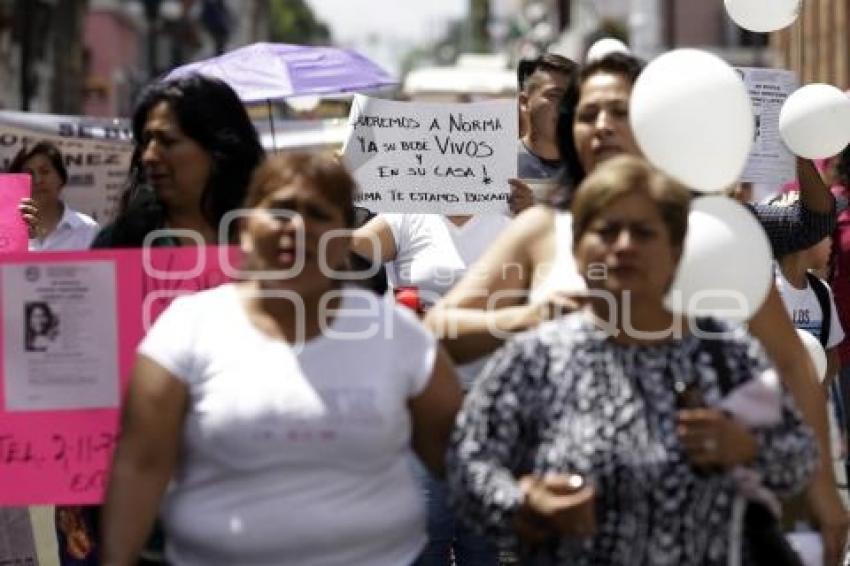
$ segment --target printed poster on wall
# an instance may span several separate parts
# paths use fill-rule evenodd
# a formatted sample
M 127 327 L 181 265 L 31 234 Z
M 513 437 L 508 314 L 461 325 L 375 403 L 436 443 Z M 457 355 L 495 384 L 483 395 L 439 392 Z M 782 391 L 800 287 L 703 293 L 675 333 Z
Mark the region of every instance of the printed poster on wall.
M 516 176 L 517 109 L 515 100 L 495 100 L 467 103 L 429 103 L 392 101 L 356 95 L 349 119 L 351 129 L 344 151 L 344 161 L 354 174 L 360 190 L 356 203 L 375 212 L 394 212 L 454 214 L 507 213 L 510 190 L 507 180 Z

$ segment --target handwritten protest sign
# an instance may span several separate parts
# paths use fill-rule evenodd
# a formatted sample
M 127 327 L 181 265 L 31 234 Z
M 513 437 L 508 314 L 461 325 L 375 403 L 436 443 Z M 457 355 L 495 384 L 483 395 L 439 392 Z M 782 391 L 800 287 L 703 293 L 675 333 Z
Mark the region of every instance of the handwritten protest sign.
M 0 253 L 21 252 L 28 250 L 28 229 L 18 209 L 19 204 L 22 198 L 30 197 L 31 191 L 31 176 L 21 174 L 0 174 Z
M 228 280 L 225 263 L 235 263 L 236 250 L 228 249 L 226 254 L 214 248 L 170 248 L 61 253 L 9 254 L 0 258 L 0 288 L 3 325 L 0 329 L 0 345 L 4 361 L 0 366 L 0 505 L 91 504 L 101 502 L 118 433 L 118 403 L 114 392 L 124 390 L 135 358 L 135 350 L 144 333 L 146 316 L 151 321 L 177 296 L 215 286 Z M 60 314 L 59 327 L 77 328 L 96 319 L 115 334 L 114 341 L 105 343 L 100 334 L 41 350 L 27 349 L 22 309 L 29 298 L 55 305 Z M 76 292 L 83 297 L 78 309 L 61 308 L 63 302 Z M 99 296 L 96 313 L 90 312 L 87 297 Z M 109 375 L 93 375 L 106 367 L 118 368 Z M 39 277 L 26 286 L 26 275 L 38 271 Z M 111 288 L 104 297 L 101 279 Z M 66 397 L 58 398 L 56 388 L 65 389 Z M 98 283 L 87 276 L 98 273 Z M 42 367 L 50 368 L 46 380 Z
M 353 102 L 350 118 L 351 132 L 346 144 L 344 159 L 360 186 L 357 204 L 376 212 L 405 212 L 454 214 L 507 213 L 510 192 L 507 179 L 516 176 L 516 151 L 517 129 L 516 103 L 512 100 L 499 100 L 460 104 L 402 102 L 384 100 L 357 95 Z
M 795 157 L 786 147 L 780 137 L 778 123 L 780 110 L 788 96 L 798 88 L 799 84 L 794 71 L 760 68 L 738 68 L 747 87 L 752 103 L 755 122 L 755 137 L 741 181 L 763 183 L 778 186 L 795 178 Z

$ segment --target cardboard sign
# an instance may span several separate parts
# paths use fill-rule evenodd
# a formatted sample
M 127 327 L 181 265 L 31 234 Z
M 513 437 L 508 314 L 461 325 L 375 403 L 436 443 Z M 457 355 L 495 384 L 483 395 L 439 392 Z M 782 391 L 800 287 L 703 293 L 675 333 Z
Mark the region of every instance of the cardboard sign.
M 507 213 L 510 190 L 507 179 L 516 176 L 516 155 L 517 123 L 516 102 L 512 100 L 496 100 L 462 104 L 402 102 L 384 100 L 357 95 L 353 103 L 350 118 L 351 131 L 346 143 L 344 159 L 357 180 L 360 190 L 356 204 L 376 212 L 436 213 L 453 215 L 487 213 Z
M 0 365 L 0 506 L 47 504 L 95 504 L 102 501 L 118 431 L 120 397 L 126 386 L 136 355 L 135 351 L 147 327 L 176 296 L 199 291 L 229 281 L 238 253 L 234 248 L 194 247 L 27 254 L 10 254 L 0 257 L 0 307 L 3 323 L 0 334 L 3 361 Z

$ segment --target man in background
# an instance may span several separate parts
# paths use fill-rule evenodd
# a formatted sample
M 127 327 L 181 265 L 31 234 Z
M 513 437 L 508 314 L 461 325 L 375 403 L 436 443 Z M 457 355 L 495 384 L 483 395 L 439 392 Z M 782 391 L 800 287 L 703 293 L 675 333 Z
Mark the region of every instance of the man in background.
M 521 62 L 518 68 L 518 75 L 520 90 L 518 98 L 518 107 L 520 122 L 520 138 L 518 144 L 518 163 L 517 174 L 520 179 L 538 179 L 559 182 L 565 171 L 558 148 L 557 135 L 557 120 L 560 101 L 566 91 L 571 77 L 579 69 L 577 64 L 561 55 L 547 53 L 534 60 Z

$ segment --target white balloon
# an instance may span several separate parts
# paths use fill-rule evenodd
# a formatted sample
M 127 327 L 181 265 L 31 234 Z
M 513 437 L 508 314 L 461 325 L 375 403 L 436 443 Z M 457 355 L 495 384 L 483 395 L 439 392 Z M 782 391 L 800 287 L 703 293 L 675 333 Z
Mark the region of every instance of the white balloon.
M 830 157 L 840 152 L 850 141 L 850 98 L 838 88 L 827 84 L 809 84 L 791 94 L 782 106 L 779 119 L 779 129 L 781 137 L 790 150 L 797 155 L 811 159 L 817 159 Z
M 767 237 L 755 214 L 727 196 L 701 196 L 692 202 L 686 239 L 676 276 L 665 299 L 665 304 L 671 312 L 693 316 L 710 316 L 738 322 L 748 320 L 764 302 L 773 280 L 772 251 Z
M 797 329 L 797 332 L 805 348 L 811 357 L 818 377 L 821 381 L 825 380 L 827 367 L 827 359 L 825 351 L 819 340 L 811 333 L 805 330 Z
M 787 27 L 796 20 L 800 12 L 801 0 L 725 0 L 726 10 L 732 20 L 742 28 L 755 32 L 771 32 Z
M 753 140 L 754 122 L 751 104 L 746 87 L 739 73 L 718 57 L 703 51 L 692 49 L 680 49 L 662 55 L 650 63 L 638 78 L 631 94 L 630 118 L 635 137 L 644 155 L 659 168 L 687 186 L 702 192 L 719 192 L 736 182 L 744 169 Z
M 627 46 L 620 40 L 613 38 L 602 38 L 593 44 L 588 51 L 585 57 L 586 63 L 590 63 L 598 60 L 612 53 L 619 53 L 630 54 L 631 52 Z

